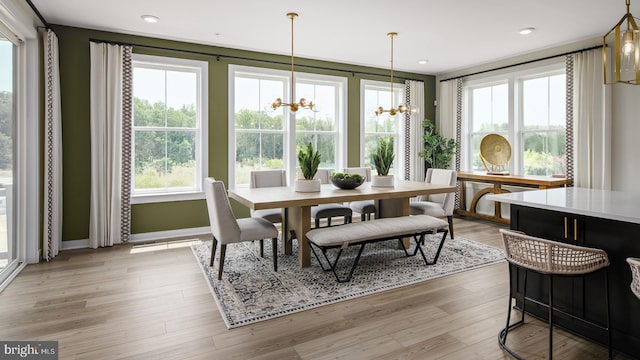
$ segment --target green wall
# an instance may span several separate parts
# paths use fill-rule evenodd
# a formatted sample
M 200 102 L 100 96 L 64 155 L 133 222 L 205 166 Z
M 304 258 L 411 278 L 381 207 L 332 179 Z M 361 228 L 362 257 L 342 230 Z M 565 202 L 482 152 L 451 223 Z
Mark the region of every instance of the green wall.
M 135 53 L 186 58 L 209 61 L 209 175 L 226 181 L 228 174 L 228 65 L 233 64 L 289 70 L 289 56 L 284 56 L 122 34 L 52 25 L 59 38 L 60 68 L 63 134 L 63 240 L 88 239 L 90 195 L 90 63 L 89 40 L 131 44 Z M 389 70 L 300 58 L 296 58 L 296 71 L 348 77 L 348 141 L 347 158 L 349 166 L 359 166 L 360 80 L 364 79 L 388 81 Z M 208 220 L 205 200 L 198 200 L 132 205 L 132 234 L 207 226 Z M 435 77 L 421 74 L 394 72 L 398 77 L 425 81 L 425 109 L 421 109 L 417 121 L 425 118 L 434 119 Z M 234 202 L 233 206 L 237 217 L 248 216 L 248 210 Z

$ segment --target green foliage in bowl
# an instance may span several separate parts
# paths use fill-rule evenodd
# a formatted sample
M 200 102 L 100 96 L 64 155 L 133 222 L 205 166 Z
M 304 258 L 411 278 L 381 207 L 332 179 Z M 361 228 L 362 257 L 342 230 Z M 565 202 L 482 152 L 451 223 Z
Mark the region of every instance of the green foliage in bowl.
M 357 174 L 349 174 L 337 172 L 333 172 L 331 175 L 331 182 L 337 187 L 341 189 L 354 189 L 361 185 L 364 183 L 364 179 L 361 175 Z

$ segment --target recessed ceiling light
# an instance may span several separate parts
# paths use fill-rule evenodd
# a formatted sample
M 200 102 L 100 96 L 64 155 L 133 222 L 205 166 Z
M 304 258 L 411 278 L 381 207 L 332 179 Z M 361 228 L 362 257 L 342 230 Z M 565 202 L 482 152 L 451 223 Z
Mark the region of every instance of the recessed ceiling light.
M 426 59 L 420 59 L 422 60 L 418 60 L 418 64 L 423 65 L 428 63 L 428 60 Z
M 528 28 L 524 28 L 519 31 L 519 34 L 523 35 L 527 35 L 532 33 L 535 29 L 534 27 L 526 27 Z
M 151 15 L 142 15 L 141 17 L 145 22 L 150 23 L 157 23 L 159 20 L 159 18 L 155 16 Z

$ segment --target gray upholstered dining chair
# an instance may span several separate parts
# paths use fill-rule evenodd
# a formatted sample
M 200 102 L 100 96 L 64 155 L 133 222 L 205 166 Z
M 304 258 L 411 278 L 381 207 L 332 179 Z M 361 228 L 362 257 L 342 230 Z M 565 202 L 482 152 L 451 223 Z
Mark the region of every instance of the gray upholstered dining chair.
M 210 266 L 213 266 L 218 241 L 220 244 L 220 254 L 218 276 L 218 280 L 221 280 L 223 270 L 227 244 L 249 241 L 260 240 L 261 244 L 265 238 L 272 238 L 273 263 L 274 271 L 277 271 L 277 243 L 278 229 L 270 222 L 261 218 L 248 218 L 236 219 L 231 208 L 225 187 L 222 181 L 218 181 L 213 178 L 205 178 L 204 185 L 211 230 L 213 237 Z
M 320 219 L 327 219 L 327 225 L 331 227 L 331 221 L 332 217 L 344 217 L 344 223 L 352 223 L 352 209 L 348 206 L 336 203 L 331 203 L 329 204 L 322 204 L 311 207 L 311 216 L 314 220 L 315 228 L 320 227 Z M 330 179 L 331 173 L 331 169 L 318 169 L 314 178 L 319 179 L 322 184 L 327 184 L 331 183 Z
M 632 275 L 632 281 L 630 287 L 633 293 L 640 299 L 640 258 L 630 258 L 625 259 L 629 265 L 631 269 Z
M 374 200 L 364 200 L 360 201 L 350 202 L 350 208 L 355 212 L 361 214 L 361 221 L 371 220 L 371 214 L 375 214 L 376 210 L 375 204 Z M 346 167 L 343 172 L 349 174 L 358 174 L 362 176 L 366 181 L 371 181 L 372 177 L 371 168 L 367 167 Z
M 423 214 L 441 218 L 446 216 L 449 224 L 449 233 L 452 240 L 454 238 L 453 223 L 452 215 L 453 216 L 455 201 L 455 192 L 450 193 L 425 195 L 417 197 L 416 201 L 410 202 L 410 215 L 416 215 Z M 434 184 L 454 186 L 456 185 L 457 178 L 455 170 L 429 168 L 425 178 L 425 182 Z
M 286 171 L 284 170 L 254 170 L 250 172 L 250 182 L 249 184 L 250 188 L 278 187 L 283 186 L 287 186 Z M 273 209 L 251 210 L 251 217 L 262 218 L 271 222 L 272 223 L 283 223 L 282 213 L 282 209 L 275 208 Z

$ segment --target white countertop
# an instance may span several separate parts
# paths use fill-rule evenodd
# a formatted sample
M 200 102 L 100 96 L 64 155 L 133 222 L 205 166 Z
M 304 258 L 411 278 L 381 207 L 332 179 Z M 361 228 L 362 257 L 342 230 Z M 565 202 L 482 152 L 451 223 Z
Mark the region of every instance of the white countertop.
M 493 194 L 485 196 L 489 200 L 537 208 L 608 219 L 640 224 L 640 193 L 588 189 L 588 188 L 567 187 L 563 188 L 517 192 L 505 194 Z

